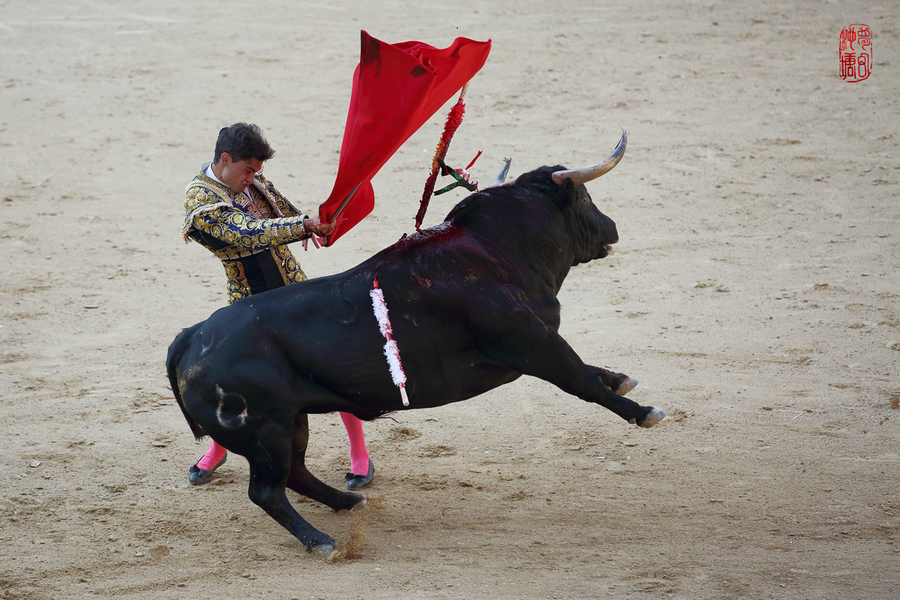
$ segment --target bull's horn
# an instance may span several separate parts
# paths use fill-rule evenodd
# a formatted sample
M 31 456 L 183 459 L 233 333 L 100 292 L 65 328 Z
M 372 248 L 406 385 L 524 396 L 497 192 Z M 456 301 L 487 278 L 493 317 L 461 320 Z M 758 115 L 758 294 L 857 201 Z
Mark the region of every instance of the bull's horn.
M 568 178 L 572 180 L 573 184 L 580 185 L 598 178 L 606 173 L 616 166 L 624 154 L 627 142 L 627 133 L 624 129 L 622 135 L 615 149 L 610 156 L 600 163 L 578 169 L 557 171 L 552 174 L 554 182 L 560 185 Z
M 511 162 L 512 158 L 504 158 L 504 165 L 499 173 L 495 178 L 485 189 L 499 186 L 505 183 L 507 177 Z

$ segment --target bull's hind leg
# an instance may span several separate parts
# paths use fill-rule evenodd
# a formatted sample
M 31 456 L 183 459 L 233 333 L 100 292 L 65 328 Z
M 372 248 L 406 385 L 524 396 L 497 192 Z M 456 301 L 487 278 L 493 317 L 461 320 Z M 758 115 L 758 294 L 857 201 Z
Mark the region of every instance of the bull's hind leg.
M 257 433 L 252 451 L 245 454 L 250 466 L 250 480 L 248 494 L 251 500 L 302 542 L 306 550 L 329 555 L 338 545 L 334 539 L 316 529 L 300 516 L 286 498 L 286 483 L 291 472 L 291 457 L 292 436 L 281 427 L 270 423 Z
M 309 472 L 305 465 L 306 452 L 309 435 L 307 414 L 301 412 L 295 419 L 295 426 L 292 444 L 292 463 L 287 485 L 291 490 L 324 504 L 337 511 L 365 505 L 365 498 L 358 494 L 341 491 L 324 483 Z

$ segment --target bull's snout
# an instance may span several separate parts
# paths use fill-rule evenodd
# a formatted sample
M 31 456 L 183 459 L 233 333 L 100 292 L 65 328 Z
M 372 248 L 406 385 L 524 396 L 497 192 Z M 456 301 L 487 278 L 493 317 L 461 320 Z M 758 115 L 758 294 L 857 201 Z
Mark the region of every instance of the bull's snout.
M 619 241 L 618 233 L 615 223 L 610 219 L 604 215 L 605 221 L 602 228 L 602 241 L 597 258 L 604 258 L 610 254 L 612 250 L 611 246 Z
M 619 241 L 619 237 L 616 224 L 613 220 L 605 215 L 603 215 L 604 222 L 602 228 L 603 234 L 605 239 L 605 243 L 610 245 L 615 244 Z

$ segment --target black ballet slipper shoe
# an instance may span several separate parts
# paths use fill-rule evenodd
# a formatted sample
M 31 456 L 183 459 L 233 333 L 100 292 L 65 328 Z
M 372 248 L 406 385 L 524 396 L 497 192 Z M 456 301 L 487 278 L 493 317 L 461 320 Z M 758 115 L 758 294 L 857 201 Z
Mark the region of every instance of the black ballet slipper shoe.
M 348 473 L 344 476 L 347 481 L 347 490 L 354 490 L 363 488 L 369 485 L 374 477 L 375 468 L 373 463 L 370 458 L 368 473 L 365 475 L 357 475 L 352 473 Z
M 200 469 L 196 464 L 190 467 L 189 472 L 189 483 L 193 485 L 200 485 L 204 484 L 210 480 L 217 469 L 226 462 L 227 456 L 227 451 L 221 461 L 209 470 Z

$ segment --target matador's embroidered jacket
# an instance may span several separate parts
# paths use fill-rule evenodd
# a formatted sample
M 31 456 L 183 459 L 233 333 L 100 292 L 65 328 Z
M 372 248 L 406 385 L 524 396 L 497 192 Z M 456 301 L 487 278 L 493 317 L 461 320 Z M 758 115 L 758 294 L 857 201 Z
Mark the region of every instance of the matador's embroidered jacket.
M 297 209 L 260 173 L 249 188 L 252 198 L 243 193 L 236 193 L 226 186 L 206 176 L 207 162 L 186 189 L 185 220 L 182 232 L 186 242 L 193 240 L 201 244 L 222 260 L 226 272 L 229 304 L 250 295 L 305 280 L 306 276 L 286 244 L 310 237 L 302 224 L 307 217 Z

